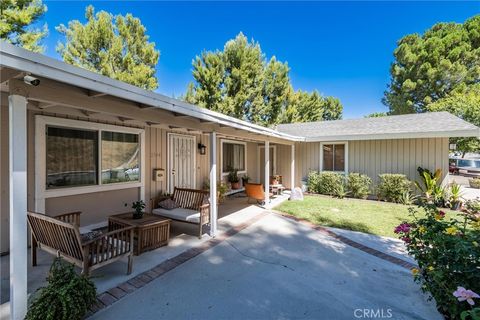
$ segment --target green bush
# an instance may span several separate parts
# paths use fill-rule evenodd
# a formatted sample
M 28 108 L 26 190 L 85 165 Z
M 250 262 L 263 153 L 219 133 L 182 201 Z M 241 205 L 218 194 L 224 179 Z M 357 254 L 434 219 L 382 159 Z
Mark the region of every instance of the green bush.
M 96 299 L 96 288 L 92 281 L 83 275 L 79 275 L 75 272 L 73 264 L 69 264 L 65 262 L 60 258 L 56 258 L 51 266 L 49 274 L 47 278 L 48 286 L 39 289 L 34 296 L 33 302 L 29 308 L 25 320 L 73 320 L 82 319 Z
M 405 175 L 401 174 L 379 174 L 380 181 L 377 187 L 377 195 L 380 200 L 385 200 L 391 202 L 397 203 L 401 203 L 404 197 L 405 193 L 410 192 L 411 182 L 407 179 Z
M 422 208 L 422 214 L 413 208 L 409 209 L 412 221 L 400 223 L 394 230 L 404 242 L 409 253 L 414 257 L 418 264 L 418 268 L 412 268 L 415 281 L 421 283 L 423 291 L 430 293 L 437 303 L 437 308 L 449 319 L 464 319 L 463 316 L 470 314 L 467 319 L 477 319 L 473 315 L 480 315 L 480 309 L 474 309 L 480 301 L 478 296 L 470 298 L 470 302 L 464 299 L 467 295 L 476 296 L 472 293 L 480 294 L 480 207 L 473 203 L 467 207 L 464 213 L 464 220 L 446 219 L 446 213 L 437 209 L 433 203 L 429 204 L 423 203 Z
M 349 173 L 346 178 L 346 187 L 347 191 L 352 197 L 357 198 L 366 199 L 369 193 L 370 187 L 372 180 L 366 175 L 358 173 Z
M 312 192 L 327 195 L 335 196 L 341 198 L 345 197 L 345 180 L 343 175 L 339 173 L 331 172 L 321 172 L 311 171 L 309 174 L 307 183 L 309 192 Z

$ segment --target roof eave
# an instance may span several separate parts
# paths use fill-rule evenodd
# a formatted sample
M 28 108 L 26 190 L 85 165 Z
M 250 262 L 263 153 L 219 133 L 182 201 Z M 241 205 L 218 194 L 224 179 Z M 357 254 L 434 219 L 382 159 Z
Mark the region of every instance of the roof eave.
M 35 75 L 70 84 L 125 99 L 173 112 L 187 115 L 196 118 L 251 132 L 283 139 L 291 141 L 303 141 L 304 138 L 284 133 L 268 128 L 257 125 L 196 106 L 153 92 L 77 67 L 65 63 L 40 54 L 34 53 L 12 45 L 4 41 L 0 41 L 0 56 L 1 65 L 7 67 L 34 74 Z
M 366 140 L 374 140 L 397 139 L 429 138 L 443 138 L 466 137 L 480 137 L 480 128 L 473 128 L 475 129 L 461 130 L 440 131 L 430 132 L 420 132 L 398 133 L 373 134 L 353 135 L 343 135 L 327 136 L 309 137 L 305 138 L 305 142 L 318 142 L 343 141 Z

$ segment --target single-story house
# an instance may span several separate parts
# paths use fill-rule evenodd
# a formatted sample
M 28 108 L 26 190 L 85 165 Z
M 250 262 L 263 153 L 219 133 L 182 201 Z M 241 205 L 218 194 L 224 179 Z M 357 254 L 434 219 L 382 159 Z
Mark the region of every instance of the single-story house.
M 479 128 L 447 113 L 438 113 L 312 123 L 279 125 L 276 129 L 259 126 L 127 84 L 0 41 L 0 127 L 1 253 L 10 252 L 11 278 L 11 315 L 21 319 L 26 307 L 27 245 L 27 210 L 50 215 L 72 211 L 83 211 L 82 224 L 93 224 L 106 220 L 109 215 L 126 211 L 125 206 L 139 199 L 147 201 L 160 193 L 172 192 L 174 187 L 200 188 L 209 185 L 211 203 L 217 203 L 217 181 L 225 181 L 231 167 L 237 170 L 240 176 L 248 175 L 253 182 L 261 182 L 268 191 L 271 175 L 281 175 L 285 188 L 299 187 L 309 170 L 326 170 L 367 173 L 374 181 L 379 173 L 404 173 L 411 179 L 416 179 L 416 167 L 421 166 L 431 169 L 441 168 L 446 176 L 448 172 L 448 137 L 480 136 Z M 217 207 L 212 205 L 210 234 L 214 237 L 216 230 Z

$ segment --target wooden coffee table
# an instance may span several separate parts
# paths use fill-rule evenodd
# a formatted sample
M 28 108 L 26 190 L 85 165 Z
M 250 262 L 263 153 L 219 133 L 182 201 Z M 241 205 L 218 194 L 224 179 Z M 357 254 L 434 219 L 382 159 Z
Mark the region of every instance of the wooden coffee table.
M 108 221 L 108 225 L 109 231 L 111 231 L 129 226 L 134 226 L 134 254 L 139 255 L 144 252 L 150 250 L 163 246 L 168 245 L 169 239 L 170 224 L 171 220 L 156 215 L 145 213 L 141 219 L 133 219 L 133 212 L 126 213 L 109 216 Z

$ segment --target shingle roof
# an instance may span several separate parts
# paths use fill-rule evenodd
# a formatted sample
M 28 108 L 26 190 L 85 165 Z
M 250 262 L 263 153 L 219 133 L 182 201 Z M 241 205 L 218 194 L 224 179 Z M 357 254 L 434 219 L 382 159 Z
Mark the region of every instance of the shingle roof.
M 289 134 L 304 137 L 309 141 L 357 140 L 381 139 L 443 137 L 457 137 L 480 136 L 480 129 L 473 125 L 447 112 L 431 112 L 433 113 L 414 114 L 368 118 L 302 123 L 284 124 L 276 126 L 278 131 Z

